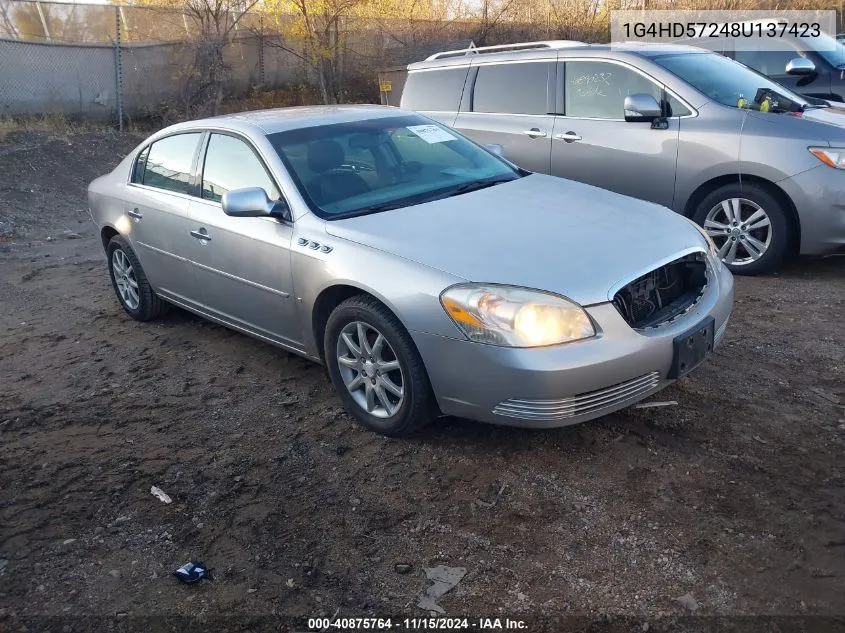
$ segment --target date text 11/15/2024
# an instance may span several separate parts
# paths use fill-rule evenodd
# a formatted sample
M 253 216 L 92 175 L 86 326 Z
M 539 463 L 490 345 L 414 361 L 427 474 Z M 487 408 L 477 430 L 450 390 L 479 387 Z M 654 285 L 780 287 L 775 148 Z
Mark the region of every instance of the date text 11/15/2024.
M 308 631 L 352 631 L 401 629 L 408 630 L 465 630 L 469 629 L 484 630 L 518 630 L 527 631 L 528 625 L 524 620 L 505 618 L 405 618 L 401 619 L 387 618 L 308 618 Z

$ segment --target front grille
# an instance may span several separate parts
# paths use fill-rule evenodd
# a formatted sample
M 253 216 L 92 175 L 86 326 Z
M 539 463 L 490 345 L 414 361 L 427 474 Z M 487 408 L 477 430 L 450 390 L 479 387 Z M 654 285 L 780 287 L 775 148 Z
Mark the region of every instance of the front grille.
M 628 324 L 637 329 L 655 327 L 672 320 L 686 312 L 698 302 L 703 293 L 707 283 L 707 266 L 704 254 L 694 253 L 671 262 L 647 273 L 626 285 L 614 295 L 613 303 Z
M 558 420 L 576 417 L 610 408 L 635 398 L 658 386 L 660 379 L 659 372 L 650 372 L 639 377 L 608 387 L 556 400 L 539 400 L 509 399 L 498 404 L 493 410 L 493 414 L 528 420 Z

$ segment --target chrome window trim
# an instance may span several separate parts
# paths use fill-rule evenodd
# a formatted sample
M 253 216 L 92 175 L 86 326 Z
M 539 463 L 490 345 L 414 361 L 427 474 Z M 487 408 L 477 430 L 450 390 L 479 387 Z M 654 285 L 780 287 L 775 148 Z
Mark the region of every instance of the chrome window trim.
M 698 116 L 698 110 L 691 105 L 670 88 L 643 70 L 629 63 L 624 61 L 600 57 L 580 57 L 558 56 L 558 61 L 564 63 L 575 61 L 581 62 L 585 61 L 592 62 L 608 63 L 617 65 L 632 70 L 654 84 L 660 87 L 676 99 L 689 110 L 691 114 L 687 115 L 668 117 L 672 119 L 679 119 L 694 118 Z M 583 117 L 571 116 L 564 114 L 558 114 L 559 117 L 577 120 L 591 120 L 625 122 L 624 118 L 617 119 L 594 117 Z M 564 101 L 566 92 L 566 85 L 564 82 Z
M 193 200 L 193 196 L 189 194 L 183 194 L 170 190 L 152 187 L 143 183 L 138 183 L 132 182 L 132 177 L 135 172 L 135 168 L 140 155 L 154 144 L 160 141 L 174 136 L 188 134 L 198 134 L 200 137 L 198 141 L 198 146 L 194 151 L 194 155 L 192 159 L 191 169 L 193 170 L 194 166 L 194 161 L 197 157 L 197 152 L 204 141 L 202 137 L 205 130 L 204 128 L 190 128 L 182 130 L 174 131 L 173 133 L 161 135 L 150 141 L 138 149 L 132 159 L 132 162 L 128 171 L 125 184 L 156 191 L 160 191 L 177 195 L 186 195 Z
M 558 61 L 556 57 L 546 57 L 517 60 L 503 60 L 497 61 L 483 60 L 479 63 L 473 63 L 471 67 L 478 68 L 486 66 L 493 66 L 519 64 L 536 63 L 554 64 Z M 543 117 L 548 116 L 554 118 L 554 114 L 545 113 L 541 114 L 532 114 L 499 112 L 467 110 L 469 111 L 459 111 L 458 114 L 479 114 L 516 116 L 535 117 Z M 472 89 L 471 102 L 474 108 L 475 95 L 475 91 L 477 80 L 477 75 L 472 82 Z M 549 81 L 547 76 L 547 90 L 551 89 L 554 90 L 554 86 L 549 85 Z
M 459 116 L 468 115 L 483 115 L 506 116 L 518 117 L 541 118 L 554 119 L 562 115 L 550 114 L 546 113 L 542 114 L 527 114 L 503 112 L 488 112 L 466 111 L 459 112 Z
M 559 60 L 557 57 L 536 57 L 536 58 L 512 60 L 480 60 L 470 65 L 480 67 L 480 66 L 501 65 L 536 63 L 553 63 Z
M 170 195 L 189 200 L 195 200 L 199 198 L 188 194 L 174 191 L 151 186 L 140 183 L 136 183 L 129 181 L 131 182 L 126 183 L 127 186 L 147 191 Z
M 289 201 L 290 197 L 280 184 L 280 180 L 273 170 L 269 168 L 266 156 L 251 140 L 242 133 L 222 126 L 205 126 L 176 131 L 158 137 L 139 148 L 134 155 L 124 185 L 152 192 L 157 192 L 172 195 L 192 201 L 200 200 L 206 202 L 214 202 L 199 196 L 173 191 L 139 183 L 133 182 L 132 177 L 135 171 L 135 166 L 141 154 L 155 143 L 170 137 L 182 134 L 199 134 L 200 137 L 195 155 L 197 162 L 196 167 L 204 167 L 205 155 L 196 153 L 208 149 L 208 139 L 202 138 L 204 134 L 222 133 L 242 140 L 251 149 L 262 164 L 267 174 L 285 200 Z M 202 171 L 199 171 L 199 191 L 202 192 Z
M 408 75 L 425 72 L 450 70 L 453 69 L 468 68 L 471 66 L 471 62 L 466 64 L 444 65 L 427 68 L 423 68 L 411 70 L 408 71 Z
M 279 180 L 268 166 L 268 162 L 265 157 L 255 145 L 246 137 L 242 133 L 222 128 L 210 127 L 206 127 L 202 130 L 208 133 L 208 138 L 203 141 L 201 149 L 201 154 L 198 158 L 197 164 L 199 181 L 198 184 L 200 194 L 197 198 L 203 200 L 208 200 L 202 196 L 202 190 L 205 161 L 212 134 L 220 134 L 230 136 L 239 140 L 245 143 L 259 161 L 265 172 L 282 197 L 288 198 L 279 184 Z M 203 170 L 198 170 L 201 164 Z

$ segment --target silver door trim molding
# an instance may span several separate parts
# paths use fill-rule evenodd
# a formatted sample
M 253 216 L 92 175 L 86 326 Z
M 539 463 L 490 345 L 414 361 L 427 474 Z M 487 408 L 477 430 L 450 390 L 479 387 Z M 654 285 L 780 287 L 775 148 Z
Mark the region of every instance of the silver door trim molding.
M 274 289 L 258 283 L 240 277 L 200 263 L 190 260 L 190 263 L 197 267 L 224 277 L 250 286 L 270 293 L 278 295 L 284 298 L 289 298 L 290 294 L 283 291 Z
M 193 263 L 186 258 L 164 250 L 150 245 L 144 242 L 136 241 L 137 244 L 142 247 L 152 251 L 172 258 L 184 263 L 184 262 Z
M 155 252 L 175 259 L 181 262 L 186 262 L 192 265 L 227 278 L 285 298 L 289 298 L 290 294 L 286 292 L 268 287 L 263 285 L 220 270 L 174 254 L 139 241 L 137 244 Z

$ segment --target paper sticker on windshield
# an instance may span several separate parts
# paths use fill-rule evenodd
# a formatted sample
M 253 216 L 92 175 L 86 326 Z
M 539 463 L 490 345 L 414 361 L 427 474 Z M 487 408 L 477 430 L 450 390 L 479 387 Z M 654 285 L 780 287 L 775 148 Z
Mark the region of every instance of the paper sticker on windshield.
M 445 130 L 435 125 L 417 125 L 415 126 L 408 126 L 407 129 L 428 143 L 431 144 L 456 140 L 456 137 Z

